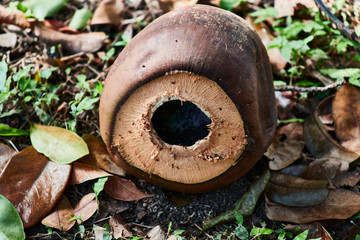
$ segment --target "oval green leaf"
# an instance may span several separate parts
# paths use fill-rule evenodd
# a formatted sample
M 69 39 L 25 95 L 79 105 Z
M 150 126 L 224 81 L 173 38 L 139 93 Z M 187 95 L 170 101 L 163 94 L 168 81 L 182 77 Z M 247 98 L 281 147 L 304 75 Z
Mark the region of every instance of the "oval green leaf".
M 19 215 L 14 206 L 13 206 L 9 200 L 2 195 L 0 195 L 0 239 L 11 240 L 22 240 L 26 237 L 24 232 L 23 225 L 22 221 Z
M 84 9 L 77 10 L 74 15 L 70 23 L 69 22 L 69 27 L 77 30 L 82 28 L 86 26 L 88 21 L 91 19 L 92 15 L 91 11 L 87 8 L 82 8 Z
M 31 124 L 30 133 L 30 137 L 32 144 L 37 151 L 44 154 L 46 156 L 51 160 L 58 163 L 64 164 L 68 164 L 90 153 L 89 152 L 87 145 L 84 140 L 75 133 L 71 131 L 62 128 L 51 126 L 45 126 L 37 124 Z

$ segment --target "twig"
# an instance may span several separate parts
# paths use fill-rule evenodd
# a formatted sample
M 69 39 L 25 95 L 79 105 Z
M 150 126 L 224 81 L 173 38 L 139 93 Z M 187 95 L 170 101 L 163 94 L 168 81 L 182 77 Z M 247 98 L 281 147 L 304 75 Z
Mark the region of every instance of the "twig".
M 210 239 L 215 239 L 207 233 L 201 229 L 202 228 L 197 225 L 197 224 L 193 224 L 201 231 Z
M 342 80 L 344 81 L 335 82 L 331 84 L 327 85 L 323 87 L 308 87 L 290 86 L 276 86 L 275 89 L 277 91 L 288 91 L 307 92 L 323 92 L 328 90 L 333 89 L 346 83 L 346 81 Z
M 351 30 L 333 14 L 331 12 L 323 3 L 322 0 L 315 0 L 315 2 L 320 8 L 330 19 L 337 27 L 343 34 L 346 37 L 360 44 L 360 39 L 357 35 L 354 30 Z

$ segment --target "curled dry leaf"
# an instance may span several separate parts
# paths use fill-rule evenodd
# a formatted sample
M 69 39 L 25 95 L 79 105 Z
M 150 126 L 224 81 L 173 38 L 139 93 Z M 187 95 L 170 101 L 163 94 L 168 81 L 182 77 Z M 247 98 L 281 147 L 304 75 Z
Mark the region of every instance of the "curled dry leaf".
M 127 180 L 114 176 L 110 176 L 106 182 L 104 188 L 107 193 L 114 198 L 119 200 L 126 201 L 135 201 L 139 200 L 143 198 L 152 197 L 153 195 L 146 194 L 142 192 L 138 189 L 137 188 L 134 183 L 129 180 Z
M 316 113 L 319 118 L 319 119 L 325 126 L 327 130 L 333 130 L 335 129 L 331 126 L 334 122 L 334 120 L 332 114 L 332 104 L 334 97 L 334 95 L 330 95 L 324 99 L 317 105 L 316 109 Z
M 360 169 L 358 168 L 356 168 L 356 169 L 350 172 L 346 171 L 347 172 L 343 172 L 335 177 L 331 182 L 332 183 L 334 187 L 340 187 L 344 186 L 355 187 L 356 185 L 360 180 Z
M 338 89 L 335 95 L 333 103 L 332 108 L 333 117 L 335 122 L 335 132 L 337 137 L 345 148 L 360 155 L 360 89 L 357 87 L 348 83 Z
M 102 47 L 104 42 L 106 38 L 106 34 L 103 32 L 95 32 L 75 34 L 67 34 L 56 31 L 52 29 L 47 28 L 40 23 L 37 23 L 34 28 L 35 34 L 42 40 L 52 45 L 61 44 L 62 48 L 66 50 L 71 53 L 78 53 L 82 52 L 86 53 L 90 53 L 94 52 L 98 50 Z
M 329 180 L 334 178 L 339 174 L 348 170 L 349 166 L 349 162 L 343 161 L 339 159 L 317 159 L 309 164 L 305 172 L 305 173 L 301 176 L 307 179 L 325 179 Z
M 331 158 L 340 159 L 349 163 L 357 159 L 358 155 L 352 152 L 348 151 L 335 141 L 330 135 L 327 131 L 323 123 L 319 119 L 319 118 L 316 114 L 312 114 L 305 120 L 304 125 L 304 136 L 305 144 L 309 150 L 315 157 L 320 158 Z
M 75 220 L 69 221 L 74 215 L 74 211 L 67 197 L 63 194 L 58 202 L 50 214 L 45 218 L 41 221 L 42 224 L 50 227 L 58 229 L 62 231 L 67 231 L 71 229 L 74 225 L 75 224 Z
M 99 5 L 95 11 L 91 21 L 91 25 L 107 24 L 114 25 L 120 25 L 123 19 L 124 7 L 124 1 L 122 0 L 102 0 Z
M 159 0 L 159 5 L 160 7 L 164 12 L 168 12 L 174 10 L 179 9 L 186 6 L 191 6 L 195 5 L 198 1 L 199 0 Z
M 166 239 L 166 235 L 164 231 L 161 229 L 160 225 L 158 225 L 156 226 L 150 230 L 147 234 L 148 237 L 153 240 L 164 240 Z
M 49 213 L 63 193 L 70 175 L 71 169 L 71 165 L 62 165 L 51 161 L 46 157 L 38 152 L 31 146 L 13 156 L 0 175 L 0 193 L 10 200 L 19 213 L 23 221 L 25 228 L 32 226 L 39 222 L 45 215 Z
M 269 185 L 267 192 L 267 197 L 274 202 L 288 206 L 300 207 L 304 207 L 313 206 L 318 204 L 324 201 L 328 195 L 328 182 L 325 180 L 308 180 L 301 178 L 289 175 L 272 172 Z
M 124 176 L 126 175 L 124 170 L 114 163 L 108 152 L 104 143 L 100 138 L 93 136 L 95 135 L 85 134 L 82 138 L 86 143 L 89 149 L 89 154 L 78 160 L 77 162 L 79 162 L 94 166 L 102 169 L 106 171 L 120 176 Z
M 109 223 L 112 229 L 114 238 L 117 239 L 123 239 L 131 237 L 132 235 L 129 228 L 126 226 L 123 220 L 119 215 L 116 215 L 110 218 Z M 152 238 L 150 238 L 153 240 L 156 240 Z
M 263 22 L 259 23 L 254 23 L 254 19 L 250 16 L 248 15 L 247 14 L 246 19 L 254 29 L 261 39 L 264 45 L 267 47 L 274 38 L 269 27 L 264 23 Z M 279 48 L 273 48 L 271 49 L 267 49 L 267 51 L 269 58 L 270 62 L 276 70 L 283 70 L 287 63 L 287 61 L 281 54 Z
M 269 166 L 271 170 L 279 170 L 284 168 L 288 166 L 294 162 L 301 154 L 304 146 L 303 135 L 303 128 L 301 124 L 296 122 L 285 125 L 277 130 L 275 135 L 270 146 L 265 154 L 269 159 L 273 159 L 269 162 Z
M 11 159 L 17 152 L 15 150 L 8 146 L 2 143 L 0 143 L 0 176 L 2 172 L 7 164 Z
M 26 18 L 23 12 L 22 12 L 18 10 L 12 11 L 7 9 L 2 6 L 0 6 L 0 23 L 6 23 L 16 25 L 22 28 L 29 28 L 30 26 L 30 24 Z
M 299 208 L 300 207 L 291 207 L 278 204 L 266 199 L 266 214 L 269 219 L 277 221 L 281 221 L 297 223 L 299 224 L 322 220 L 331 219 L 346 219 L 350 217 L 356 213 L 360 210 L 360 194 L 348 190 L 342 189 L 336 189 L 334 190 L 329 190 L 329 194 L 327 198 L 322 203 L 315 206 Z
M 112 174 L 110 174 L 96 167 L 81 163 L 75 162 L 74 161 L 72 170 L 71 175 L 69 182 L 69 184 L 80 184 L 87 181 L 99 178 L 108 176 L 112 176 Z
M 82 198 L 75 207 L 74 210 L 75 216 L 80 218 L 81 219 L 77 219 L 77 223 L 80 224 L 83 222 L 84 222 L 90 218 L 97 210 L 98 208 L 98 204 L 95 198 L 97 198 L 96 197 L 95 193 L 89 193 Z
M 287 16 L 293 16 L 294 14 L 294 10 L 297 6 L 299 4 L 306 7 L 307 8 L 311 8 L 316 7 L 316 6 L 313 0 L 289 0 L 285 1 L 281 0 L 275 0 L 274 5 L 274 6 L 278 13 L 278 16 L 279 18 Z

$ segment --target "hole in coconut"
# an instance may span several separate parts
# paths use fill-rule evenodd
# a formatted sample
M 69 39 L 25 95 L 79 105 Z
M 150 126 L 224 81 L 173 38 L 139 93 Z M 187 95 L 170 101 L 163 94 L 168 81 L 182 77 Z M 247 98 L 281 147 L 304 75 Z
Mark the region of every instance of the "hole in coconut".
M 192 146 L 195 142 L 204 138 L 209 134 L 209 130 L 207 125 L 211 124 L 211 120 L 205 115 L 205 113 L 194 104 L 190 102 L 182 102 L 179 100 L 172 100 L 162 104 L 161 106 L 157 108 L 153 114 L 152 119 L 152 124 L 154 129 L 162 140 L 168 144 L 186 146 Z

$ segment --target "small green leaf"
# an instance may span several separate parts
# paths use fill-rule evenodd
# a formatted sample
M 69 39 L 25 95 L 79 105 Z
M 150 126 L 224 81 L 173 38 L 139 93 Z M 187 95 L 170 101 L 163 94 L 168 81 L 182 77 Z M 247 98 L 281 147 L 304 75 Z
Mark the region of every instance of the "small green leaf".
M 306 240 L 309 232 L 309 230 L 307 230 L 303 232 L 296 236 L 293 240 Z
M 45 79 L 49 79 L 53 71 L 57 71 L 55 70 L 59 69 L 59 67 L 52 67 L 41 71 L 40 74 L 40 78 Z
M 10 201 L 2 195 L 0 195 L 0 239 L 3 240 L 22 240 L 26 238 L 25 234 L 22 221 L 17 211 Z
M 92 15 L 91 11 L 87 8 L 82 8 L 84 9 L 77 10 L 74 15 L 70 23 L 69 22 L 69 27 L 75 29 L 80 29 L 86 26 L 88 21 L 91 19 Z
M 42 153 L 46 156 L 51 160 L 58 163 L 64 164 L 68 164 L 88 154 L 89 152 L 88 148 L 84 140 L 75 133 L 71 131 L 62 128 L 50 126 L 46 126 L 35 124 L 31 124 L 30 133 L 30 138 L 33 146 L 38 152 Z
M 96 200 L 98 203 L 98 196 L 103 189 L 105 184 L 108 179 L 108 177 L 102 177 L 104 178 L 99 178 L 97 182 L 94 184 L 93 189 L 96 196 Z
M 8 66 L 6 62 L 5 61 L 1 61 L 0 64 L 0 92 L 2 92 L 6 90 L 6 77 L 8 69 Z
M 243 1 L 239 0 L 220 0 L 220 8 L 230 11 L 233 10 L 234 7 L 238 5 Z
M 60 10 L 66 5 L 67 1 L 68 0 L 50 0 L 52 1 L 46 0 L 27 0 L 22 2 L 22 5 L 27 8 L 31 10 L 35 17 L 39 20 L 43 20 L 47 17 L 49 17 L 53 15 Z
M 6 125 L 0 124 L 0 136 L 25 136 L 29 135 L 29 133 L 23 130 L 15 128 L 12 128 Z
M 359 73 L 360 71 L 360 69 L 358 68 L 346 68 L 344 69 L 320 69 L 320 72 L 323 74 L 329 75 L 332 78 L 338 80 L 342 80 L 346 77 L 350 77 L 354 75 Z

